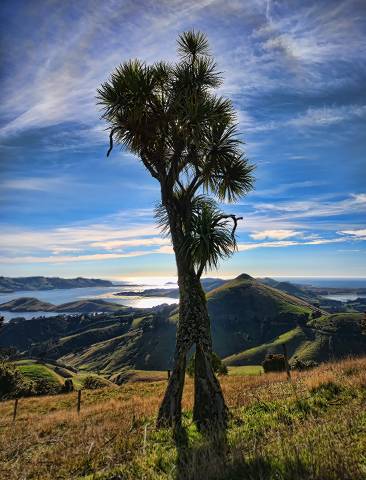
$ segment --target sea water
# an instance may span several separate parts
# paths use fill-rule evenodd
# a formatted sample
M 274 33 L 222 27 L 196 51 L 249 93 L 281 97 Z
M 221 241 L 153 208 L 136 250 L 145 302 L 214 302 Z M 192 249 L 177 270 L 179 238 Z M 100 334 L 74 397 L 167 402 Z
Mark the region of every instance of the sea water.
M 0 293 L 0 304 L 22 297 L 32 297 L 55 305 L 87 299 L 100 299 L 125 306 L 129 306 L 137 308 L 150 308 L 162 304 L 174 304 L 179 300 L 163 296 L 153 297 L 127 296 L 116 296 L 115 294 L 122 291 L 127 291 L 138 292 L 145 289 L 158 288 L 164 288 L 169 289 L 177 287 L 177 281 L 176 277 L 124 277 L 119 279 L 113 278 L 114 285 L 110 287 L 90 287 L 67 289 L 21 291 L 9 293 Z M 315 277 L 282 277 L 272 276 L 272 278 L 278 281 L 287 281 L 296 284 L 302 284 L 320 287 L 353 288 L 366 288 L 366 278 Z M 6 320 L 17 317 L 22 317 L 28 319 L 39 316 L 52 316 L 57 314 L 54 312 L 10 312 L 0 311 L 0 315 L 4 316 Z M 358 297 L 365 297 L 366 295 L 342 294 L 334 294 L 326 297 L 342 301 L 353 300 Z
M 173 298 L 161 296 L 157 297 L 142 297 L 138 296 L 138 292 L 146 289 L 157 288 L 164 288 L 169 289 L 177 287 L 176 279 L 169 277 L 147 277 L 145 278 L 125 278 L 120 282 L 113 280 L 115 285 L 108 287 L 89 287 L 66 289 L 20 291 L 9 293 L 0 293 L 0 304 L 2 304 L 21 297 L 30 297 L 56 305 L 87 299 L 100 299 L 116 304 L 138 308 L 150 308 L 162 304 L 173 304 L 179 301 Z M 41 316 L 55 316 L 56 312 L 12 312 L 0 310 L 0 315 L 4 317 L 6 321 L 18 317 L 22 317 L 28 319 Z M 136 296 L 116 296 L 115 294 L 123 291 L 137 292 Z

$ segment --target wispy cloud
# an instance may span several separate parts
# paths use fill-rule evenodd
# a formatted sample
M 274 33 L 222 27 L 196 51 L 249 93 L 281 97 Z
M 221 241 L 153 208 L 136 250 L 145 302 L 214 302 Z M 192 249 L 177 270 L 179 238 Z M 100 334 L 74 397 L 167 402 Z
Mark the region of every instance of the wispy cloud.
M 256 249 L 261 248 L 280 248 L 296 246 L 301 246 L 322 245 L 336 243 L 345 243 L 348 239 L 344 237 L 339 238 L 323 239 L 318 239 L 306 241 L 284 240 L 269 242 L 247 243 L 238 243 L 238 251 L 244 251 Z
M 259 121 L 242 112 L 239 118 L 243 129 L 247 132 L 263 132 L 288 127 L 300 130 L 309 129 L 318 129 L 322 127 L 326 127 L 343 122 L 349 122 L 358 118 L 366 118 L 366 105 L 350 104 L 352 105 L 327 105 L 317 108 L 312 107 L 297 115 L 295 117 L 277 118 L 265 122 Z
M 354 238 L 362 240 L 366 240 L 366 229 L 355 229 L 351 230 L 343 230 L 338 233 L 340 233 L 345 235 L 349 235 Z
M 266 230 L 258 232 L 252 233 L 249 236 L 255 240 L 273 239 L 282 240 L 293 237 L 297 236 L 301 233 L 300 232 L 292 230 Z
M 352 194 L 347 198 L 340 200 L 332 199 L 327 201 L 327 200 L 318 199 L 312 200 L 292 201 L 273 203 L 259 203 L 255 205 L 258 212 L 276 212 L 286 214 L 287 218 L 299 219 L 309 217 L 328 217 L 347 214 L 347 213 L 366 212 L 366 194 L 361 193 L 359 194 Z
M 2 189 L 15 190 L 19 190 L 23 191 L 25 190 L 47 192 L 53 192 L 59 190 L 63 190 L 70 187 L 71 185 L 75 186 L 74 180 L 70 177 L 64 176 L 59 177 L 34 177 L 18 178 L 7 180 L 0 182 L 0 186 Z

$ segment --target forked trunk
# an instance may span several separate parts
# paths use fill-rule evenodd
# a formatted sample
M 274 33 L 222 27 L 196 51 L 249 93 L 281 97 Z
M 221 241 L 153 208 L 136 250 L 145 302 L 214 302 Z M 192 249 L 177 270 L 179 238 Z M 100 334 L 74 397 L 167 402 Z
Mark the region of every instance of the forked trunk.
M 185 375 L 186 355 L 195 343 L 196 347 L 195 388 L 194 419 L 200 428 L 225 428 L 227 420 L 227 410 L 220 385 L 214 374 L 211 363 L 212 343 L 210 329 L 210 325 L 205 296 L 201 286 L 200 281 L 193 269 L 185 270 L 184 265 L 178 265 L 178 279 L 180 294 L 179 319 L 177 332 L 176 351 L 173 370 L 158 416 L 158 426 L 170 426 L 179 427 L 181 423 L 181 404 Z

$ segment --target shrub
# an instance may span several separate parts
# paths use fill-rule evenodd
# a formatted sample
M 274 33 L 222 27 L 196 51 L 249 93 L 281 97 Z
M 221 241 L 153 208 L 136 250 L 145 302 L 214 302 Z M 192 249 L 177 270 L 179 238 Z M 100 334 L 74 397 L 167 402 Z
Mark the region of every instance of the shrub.
M 266 356 L 264 361 L 262 362 L 262 366 L 265 373 L 270 372 L 279 372 L 286 371 L 286 360 L 284 355 L 282 354 L 270 354 Z
M 36 379 L 32 381 L 32 390 L 30 394 L 33 395 L 52 395 L 56 394 L 61 393 L 62 389 L 62 386 L 50 381 L 46 379 L 40 378 L 41 379 Z
M 33 382 L 29 381 L 20 371 L 16 366 L 8 362 L 0 361 L 0 400 L 4 400 L 9 398 L 13 398 L 32 394 L 33 386 Z
M 73 391 L 74 391 L 74 387 L 73 382 L 71 378 L 67 378 L 64 383 L 63 389 L 62 389 L 64 393 L 69 393 Z
M 85 377 L 83 381 L 83 387 L 86 389 L 91 389 L 91 390 L 103 388 L 107 386 L 108 386 L 108 382 L 105 380 L 95 376 L 90 375 L 90 376 Z
M 212 366 L 215 373 L 219 375 L 226 375 L 228 374 L 228 370 L 226 365 L 222 362 L 221 358 L 214 352 L 212 352 L 211 356 Z M 190 359 L 186 369 L 187 374 L 191 377 L 195 376 L 194 375 L 195 367 L 195 354 L 193 354 Z
M 318 310 L 314 310 L 312 313 L 312 319 L 320 318 L 322 315 L 322 314 L 321 310 L 317 309 Z
M 291 365 L 291 369 L 301 371 L 309 370 L 317 367 L 318 365 L 318 363 L 317 362 L 312 360 L 306 361 L 302 361 L 298 359 L 296 359 Z

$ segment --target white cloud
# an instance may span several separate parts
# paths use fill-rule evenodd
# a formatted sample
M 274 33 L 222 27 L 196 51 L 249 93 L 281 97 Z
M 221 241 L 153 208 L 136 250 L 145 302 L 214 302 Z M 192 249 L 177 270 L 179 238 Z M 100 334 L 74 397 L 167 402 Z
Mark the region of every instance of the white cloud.
M 255 205 L 257 212 L 270 212 L 285 215 L 287 219 L 299 219 L 309 217 L 327 217 L 339 215 L 343 215 L 348 213 L 365 212 L 366 210 L 366 194 L 362 193 L 360 194 L 350 194 L 348 198 L 341 200 L 337 200 L 333 198 L 330 200 L 319 199 L 287 202 L 269 203 L 259 203 Z
M 296 236 L 297 236 L 301 233 L 300 232 L 292 230 L 263 230 L 265 231 L 257 232 L 250 234 L 250 237 L 256 240 L 273 239 L 282 240 Z
M 343 237 L 343 238 L 322 239 L 318 239 L 307 241 L 301 241 L 283 240 L 270 242 L 248 243 L 238 243 L 238 251 L 244 251 L 256 249 L 261 248 L 281 248 L 294 246 L 318 245 L 347 242 L 347 238 Z
M 149 251 L 134 251 L 126 253 L 112 253 L 81 255 L 55 255 L 42 257 L 35 256 L 7 257 L 0 257 L 0 264 L 32 264 L 41 263 L 54 264 L 71 263 L 83 261 L 101 261 L 134 257 L 148 255 L 154 253 L 159 253 L 158 251 L 153 250 Z
M 360 64 L 366 49 L 366 41 L 361 17 L 357 8 L 352 9 L 352 2 L 339 2 L 331 9 L 322 3 L 307 5 L 305 1 L 299 8 L 291 8 L 285 3 L 263 0 L 241 1 L 207 0 L 165 1 L 145 7 L 133 1 L 107 0 L 103 2 L 90 2 L 87 6 L 76 3 L 73 12 L 73 22 L 69 21 L 68 2 L 58 3 L 47 21 L 53 28 L 52 37 L 43 28 L 36 32 L 33 42 L 28 42 L 25 49 L 21 40 L 8 45 L 9 55 L 20 60 L 2 86 L 3 95 L 2 112 L 9 122 L 1 129 L 4 136 L 32 128 L 74 122 L 82 123 L 89 133 L 89 141 L 101 141 L 102 122 L 96 121 L 99 115 L 95 102 L 96 89 L 119 62 L 131 57 L 140 57 L 149 62 L 162 58 L 174 61 L 176 33 L 205 21 L 205 27 L 227 81 L 223 88 L 227 93 L 258 94 L 281 87 L 286 76 L 286 86 L 297 90 L 325 88 L 332 83 L 353 81 L 346 67 L 335 75 L 330 75 L 328 66 Z M 242 21 L 242 34 L 218 31 L 210 24 L 211 17 L 220 19 L 224 17 Z M 335 121 L 336 116 L 323 113 L 314 117 L 321 124 Z M 35 16 L 35 23 L 50 7 L 46 1 L 43 7 L 27 13 Z M 128 42 L 121 42 L 121 38 L 128 38 Z
M 0 183 L 0 185 L 3 189 L 14 190 L 24 190 L 50 192 L 58 190 L 63 190 L 71 186 L 71 185 L 75 186 L 74 180 L 70 177 L 64 176 L 59 177 L 37 177 L 17 178 L 9 180 L 5 180 Z
M 90 247 L 97 248 L 102 248 L 106 250 L 113 250 L 119 248 L 135 246 L 143 246 L 166 245 L 170 245 L 170 241 L 168 238 L 156 237 L 150 238 L 141 238 L 126 240 L 115 240 L 100 242 L 96 242 L 90 243 Z
M 338 233 L 349 235 L 356 238 L 357 239 L 366 239 L 366 229 L 352 229 L 348 230 L 343 230 Z
M 281 128 L 288 127 L 301 130 L 305 129 L 325 127 L 344 122 L 348 122 L 356 118 L 361 118 L 366 116 L 366 105 L 350 104 L 352 105 L 325 105 L 319 108 L 309 108 L 305 111 L 292 118 L 276 119 L 264 122 L 260 122 L 251 117 L 241 115 L 240 119 L 242 127 L 248 132 L 261 132 L 275 130 Z

